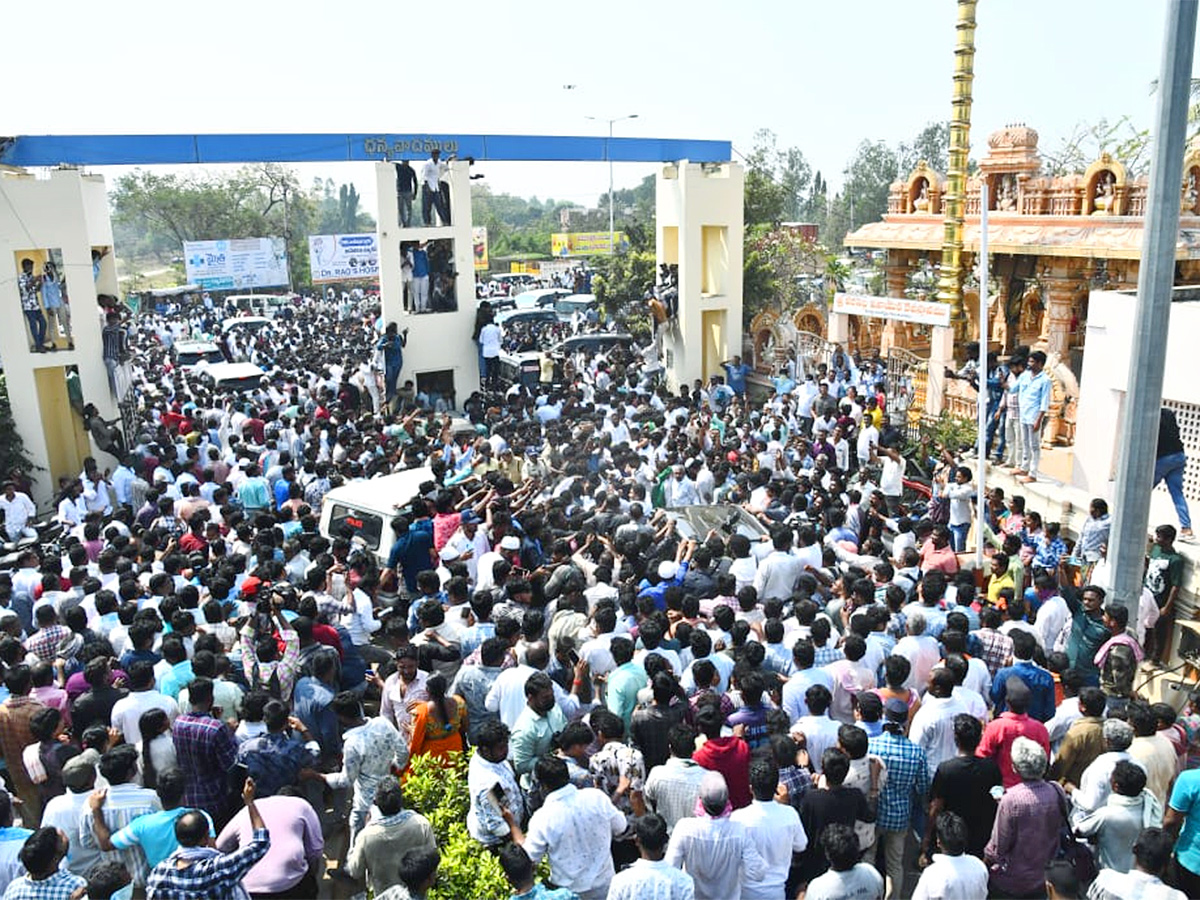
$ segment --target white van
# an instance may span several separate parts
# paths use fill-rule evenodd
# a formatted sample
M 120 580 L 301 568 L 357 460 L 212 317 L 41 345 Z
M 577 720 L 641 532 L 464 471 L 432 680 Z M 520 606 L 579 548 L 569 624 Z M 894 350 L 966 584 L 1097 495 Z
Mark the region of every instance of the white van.
M 223 300 L 227 305 L 232 303 L 239 313 L 246 313 L 267 318 L 274 318 L 282 307 L 292 305 L 292 295 L 252 294 L 237 294 L 228 296 Z
M 251 391 L 261 386 L 261 380 L 267 373 L 260 367 L 251 363 L 228 363 L 222 362 L 200 367 L 194 373 L 213 388 L 220 391 Z
M 393 518 L 418 495 L 421 483 L 434 480 L 432 469 L 427 466 L 369 480 L 353 482 L 331 490 L 324 497 L 319 528 L 320 533 L 331 540 L 352 531 L 352 538 L 362 543 L 365 549 L 375 554 L 381 565 L 385 565 L 391 550 L 395 535 L 390 525 Z

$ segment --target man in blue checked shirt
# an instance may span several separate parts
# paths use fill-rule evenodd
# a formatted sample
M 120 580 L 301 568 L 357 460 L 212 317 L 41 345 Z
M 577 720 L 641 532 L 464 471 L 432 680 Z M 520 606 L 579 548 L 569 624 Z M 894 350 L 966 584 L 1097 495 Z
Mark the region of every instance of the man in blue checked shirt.
M 908 720 L 908 706 L 904 701 L 894 698 L 885 703 L 885 717 L 882 734 L 869 739 L 868 752 L 881 758 L 887 772 L 887 780 L 878 799 L 876 827 L 877 839 L 885 848 L 886 874 L 890 882 L 888 900 L 901 897 L 907 871 L 904 849 L 914 810 L 914 800 L 923 806 L 929 787 L 929 773 L 925 753 L 903 734 Z
M 270 835 L 254 802 L 255 790 L 253 779 L 247 778 L 243 786 L 242 795 L 253 831 L 253 838 L 248 844 L 231 853 L 224 854 L 214 848 L 207 818 L 194 810 L 178 818 L 175 827 L 180 847 L 152 870 L 147 885 L 147 896 L 153 900 L 207 900 L 211 898 L 229 898 L 233 900 L 248 900 L 249 896 L 242 884 L 243 877 L 270 850 Z
M 14 879 L 4 892 L 4 900 L 68 900 L 78 891 L 86 887 L 86 880 L 59 866 L 67 854 L 69 843 L 68 837 L 61 829 L 45 827 L 34 832 L 26 840 L 19 853 L 19 860 L 27 873 Z

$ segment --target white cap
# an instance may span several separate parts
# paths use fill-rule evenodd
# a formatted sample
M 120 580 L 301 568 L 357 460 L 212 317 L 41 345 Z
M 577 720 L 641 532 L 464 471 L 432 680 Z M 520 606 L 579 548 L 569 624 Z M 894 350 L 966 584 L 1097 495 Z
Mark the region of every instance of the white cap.
M 518 550 L 521 545 L 520 539 L 515 535 L 507 535 L 502 538 L 500 544 L 501 548 L 507 550 Z
M 675 577 L 678 571 L 678 564 L 673 561 L 665 560 L 659 563 L 657 572 L 660 579 L 665 580 L 669 580 Z

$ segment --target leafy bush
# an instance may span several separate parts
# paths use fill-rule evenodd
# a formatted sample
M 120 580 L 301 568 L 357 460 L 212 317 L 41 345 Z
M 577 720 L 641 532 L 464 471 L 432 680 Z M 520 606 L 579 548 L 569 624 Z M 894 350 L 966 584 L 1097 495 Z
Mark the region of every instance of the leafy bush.
M 22 437 L 16 428 L 5 377 L 0 373 L 0 475 L 18 481 L 22 490 L 29 490 L 29 477 L 39 468 L 28 455 Z
M 498 860 L 469 835 L 466 824 L 469 801 L 467 774 L 469 754 L 451 754 L 451 763 L 445 766 L 439 759 L 426 755 L 416 757 L 412 762 L 404 788 L 407 806 L 425 816 L 430 822 L 436 836 L 441 857 L 438 880 L 430 894 L 430 900 L 507 900 L 511 893 Z

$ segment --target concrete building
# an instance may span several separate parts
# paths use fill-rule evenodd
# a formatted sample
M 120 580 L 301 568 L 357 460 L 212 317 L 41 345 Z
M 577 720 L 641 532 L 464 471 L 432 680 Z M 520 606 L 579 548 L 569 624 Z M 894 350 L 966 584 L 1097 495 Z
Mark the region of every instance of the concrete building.
M 97 294 L 119 294 L 104 178 L 69 168 L 52 169 L 43 179 L 21 170 L 0 168 L 0 188 L 7 206 L 0 225 L 0 353 L 16 427 L 24 441 L 26 452 L 40 468 L 34 475 L 32 499 L 42 508 L 49 506 L 61 476 L 78 476 L 84 457 L 96 454 L 102 468 L 114 465 L 114 459 L 94 453 L 79 413 L 72 408 L 67 376 L 78 376 L 77 406 L 92 402 L 106 419 L 116 418 L 117 404 L 110 391 L 102 358 L 101 310 L 97 303 Z M 48 323 L 46 338 L 55 352 L 33 353 L 30 328 L 22 311 L 18 280 L 24 259 L 32 260 L 35 274 L 42 275 L 46 261 L 54 260 L 64 277 L 65 297 L 69 302 L 74 350 L 53 321 Z M 102 252 L 94 278 L 92 250 Z
M 743 323 L 743 169 L 735 163 L 693 163 L 685 162 L 665 164 L 656 176 L 657 263 L 678 266 L 679 292 L 678 316 L 668 323 L 663 339 L 663 360 L 671 388 L 723 372 L 719 365 L 741 351 Z
M 1089 294 L 1086 340 L 1079 396 L 1079 413 L 1070 484 L 1096 496 L 1112 497 L 1119 446 L 1119 439 L 1131 364 L 1131 339 L 1135 326 L 1136 291 L 1094 291 Z M 1178 287 L 1174 289 L 1165 365 L 1163 405 L 1174 409 L 1189 459 L 1183 490 L 1200 516 L 1200 358 L 1193 343 L 1200 332 L 1200 287 Z M 1152 526 L 1164 522 L 1177 523 L 1164 486 L 1159 485 L 1152 508 Z

